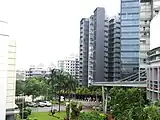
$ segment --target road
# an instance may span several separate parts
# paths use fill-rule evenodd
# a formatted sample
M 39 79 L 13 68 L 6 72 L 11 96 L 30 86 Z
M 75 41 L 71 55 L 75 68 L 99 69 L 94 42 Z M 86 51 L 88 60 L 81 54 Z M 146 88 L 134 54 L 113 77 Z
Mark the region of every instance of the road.
M 31 108 L 32 110 L 32 112 L 49 112 L 51 108 L 52 107 L 39 107 L 37 108 Z M 67 108 L 65 106 L 61 105 L 61 111 L 63 111 Z M 59 107 L 58 106 L 58 105 L 54 105 L 54 109 L 57 109 L 57 111 Z
M 31 108 L 33 112 L 49 112 L 51 108 L 52 107 L 40 107 L 36 108 Z M 81 101 L 78 101 L 76 102 L 81 102 L 85 108 L 89 108 L 87 107 L 97 105 L 99 104 L 95 102 Z M 59 106 L 61 107 L 61 111 L 65 111 L 66 109 L 67 108 L 63 105 Z M 59 107 L 58 106 L 58 105 L 54 105 L 54 109 L 57 109 L 57 111 Z

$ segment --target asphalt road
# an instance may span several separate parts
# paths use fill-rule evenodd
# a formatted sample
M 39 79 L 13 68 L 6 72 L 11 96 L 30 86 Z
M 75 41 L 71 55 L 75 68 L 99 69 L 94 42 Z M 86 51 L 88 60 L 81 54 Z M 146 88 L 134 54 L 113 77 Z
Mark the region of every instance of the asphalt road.
M 51 108 L 52 107 L 39 107 L 37 108 L 31 108 L 32 110 L 32 112 L 49 112 Z M 83 101 L 79 101 L 77 102 L 82 102 L 83 106 L 86 107 L 92 106 L 98 104 L 95 102 L 91 102 Z M 60 107 L 61 111 L 65 111 L 66 109 L 67 108 L 63 105 L 60 106 L 61 108 Z M 57 109 L 58 111 L 59 106 L 58 105 L 54 105 L 54 109 Z
M 31 108 L 32 110 L 32 112 L 49 112 L 51 108 L 52 107 L 38 107 L 36 108 Z M 61 105 L 60 109 L 61 107 L 61 111 L 63 111 L 67 108 L 66 107 Z M 57 111 L 59 107 L 57 106 L 59 105 L 54 105 L 54 108 L 52 109 L 57 109 Z

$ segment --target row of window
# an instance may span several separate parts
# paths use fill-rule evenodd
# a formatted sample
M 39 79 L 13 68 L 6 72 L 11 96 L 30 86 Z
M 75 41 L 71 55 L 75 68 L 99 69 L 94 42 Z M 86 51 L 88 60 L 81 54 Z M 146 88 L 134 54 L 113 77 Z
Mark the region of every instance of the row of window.
M 122 52 L 121 55 L 121 57 L 135 57 L 139 58 L 139 52 Z
M 140 11 L 139 7 L 126 7 L 121 9 L 121 13 L 139 13 Z
M 139 20 L 126 20 L 128 21 L 122 20 L 121 22 L 121 26 L 135 26 L 135 25 L 139 26 Z M 127 17 L 127 19 L 128 19 L 128 18 Z
M 135 33 L 131 32 L 129 33 L 122 33 L 121 36 L 122 40 L 124 38 L 135 38 L 139 39 L 139 34 L 140 36 L 139 32 L 133 32 Z
M 121 27 L 121 32 L 139 32 L 139 26 L 134 26 L 136 27 L 131 26 L 133 27 Z
M 139 6 L 139 2 L 133 1 L 135 2 L 126 2 L 122 1 L 122 7 L 135 7 Z

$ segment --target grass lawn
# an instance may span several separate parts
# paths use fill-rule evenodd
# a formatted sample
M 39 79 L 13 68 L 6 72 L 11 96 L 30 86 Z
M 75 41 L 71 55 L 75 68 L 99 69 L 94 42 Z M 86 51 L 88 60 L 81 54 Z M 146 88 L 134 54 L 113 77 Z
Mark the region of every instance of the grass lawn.
M 29 116 L 29 118 L 37 118 L 39 120 L 64 120 L 65 116 L 66 116 L 66 112 L 59 112 L 61 113 L 57 112 L 56 112 L 55 116 L 54 114 L 55 117 L 47 115 L 50 113 L 46 112 L 33 112 L 32 115 Z M 56 117 L 60 117 L 60 119 L 56 118 Z

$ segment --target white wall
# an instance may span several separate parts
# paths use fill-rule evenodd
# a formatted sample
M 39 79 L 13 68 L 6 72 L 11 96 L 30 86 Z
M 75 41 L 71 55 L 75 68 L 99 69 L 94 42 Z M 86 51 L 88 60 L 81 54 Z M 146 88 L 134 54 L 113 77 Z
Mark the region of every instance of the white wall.
M 0 93 L 1 91 L 0 98 L 0 120 L 5 120 L 6 112 L 6 104 L 7 88 L 7 74 L 8 68 L 7 70 L 8 62 L 8 55 L 7 57 L 8 53 L 8 36 L 4 36 L 0 35 Z
M 150 49 L 157 48 L 155 47 L 160 47 L 160 13 L 152 19 L 150 26 Z
M 15 86 L 16 82 L 16 42 L 12 40 L 9 40 L 8 45 L 8 71 L 7 78 L 8 76 L 7 83 L 7 93 L 6 108 L 9 109 L 14 108 L 15 104 L 15 90 L 16 84 Z

